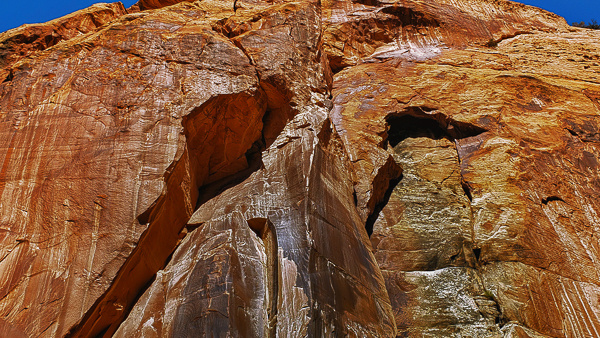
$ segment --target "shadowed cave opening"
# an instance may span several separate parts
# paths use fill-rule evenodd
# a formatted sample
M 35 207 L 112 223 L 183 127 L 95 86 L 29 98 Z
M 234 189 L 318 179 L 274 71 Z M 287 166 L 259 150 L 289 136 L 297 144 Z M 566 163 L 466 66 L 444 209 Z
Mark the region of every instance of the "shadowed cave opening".
M 396 117 L 393 116 L 387 119 L 389 128 L 388 133 L 388 139 L 387 139 L 389 146 L 394 147 L 407 138 L 427 137 L 433 139 L 440 139 L 444 137 L 450 138 L 450 137 L 436 120 L 431 119 L 419 118 L 408 115 Z
M 435 109 L 424 107 L 417 107 L 410 109 L 403 113 L 389 115 L 386 119 L 388 126 L 388 133 L 387 144 L 393 147 L 407 138 L 427 137 L 437 140 L 442 138 L 446 138 L 451 141 L 476 136 L 488 130 L 469 123 L 449 119 L 445 115 L 437 113 L 435 114 L 430 113 Z
M 384 142 L 384 148 L 395 147 L 400 143 L 408 138 L 414 138 L 425 137 L 436 140 L 444 138 L 454 142 L 459 139 L 476 136 L 488 130 L 468 123 L 448 119 L 445 115 L 437 113 L 432 113 L 435 109 L 424 107 L 412 107 L 402 112 L 388 115 L 386 118 L 388 128 L 387 133 L 387 138 Z M 377 204 L 372 212 L 367 219 L 365 225 L 369 238 L 373 233 L 375 224 L 382 210 L 388 203 L 393 191 L 403 178 L 403 174 L 399 178 L 390 180 L 388 187 L 382 200 Z M 467 198 L 472 201 L 471 189 L 468 183 L 463 180 L 461 184 Z
M 557 196 L 550 196 L 546 198 L 544 198 L 543 197 L 542 202 L 544 205 L 548 205 L 549 202 L 556 201 L 560 201 L 564 202 L 565 201 L 561 198 Z
M 473 251 L 473 253 L 477 261 L 479 261 L 481 254 L 481 248 L 474 248 Z

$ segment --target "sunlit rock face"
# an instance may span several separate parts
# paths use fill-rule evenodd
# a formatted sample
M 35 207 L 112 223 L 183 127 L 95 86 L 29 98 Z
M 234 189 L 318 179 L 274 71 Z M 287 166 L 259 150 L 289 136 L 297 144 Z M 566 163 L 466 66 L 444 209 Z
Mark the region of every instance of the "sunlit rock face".
M 26 25 L 0 35 L 0 337 L 600 337 L 600 77 L 599 33 L 567 26 L 563 18 L 536 8 L 502 0 L 404 1 L 174 1 L 142 0 L 127 10 L 119 3 L 96 5 L 44 24 Z
M 532 54 L 532 43 L 536 41 L 535 54 L 548 53 L 547 58 L 557 52 L 557 41 L 551 41 L 541 49 L 539 43 L 543 37 L 556 37 L 560 44 L 571 37 L 574 50 L 581 50 L 580 42 L 592 33 L 577 31 L 554 34 L 526 35 L 500 42 L 497 47 L 458 51 L 450 50 L 422 63 L 394 60 L 350 67 L 335 75 L 333 119 L 355 163 L 372 166 L 375 162 L 364 156 L 366 146 L 386 151 L 404 170 L 402 177 L 391 185 L 380 213 L 371 218 L 373 248 L 387 285 L 399 332 L 410 337 L 424 334 L 485 336 L 516 335 L 527 332 L 554 337 L 595 336 L 598 325 L 598 244 L 597 240 L 599 171 L 598 162 L 598 103 L 594 93 L 598 90 L 596 83 L 576 79 L 589 77 L 585 62 L 575 69 L 575 65 L 567 64 L 568 70 L 549 75 L 549 66 L 535 68 L 531 66 L 542 56 L 515 55 L 515 49 Z M 470 315 L 448 310 L 463 301 L 462 310 L 472 309 Z M 581 59 L 593 58 L 593 54 L 582 54 Z

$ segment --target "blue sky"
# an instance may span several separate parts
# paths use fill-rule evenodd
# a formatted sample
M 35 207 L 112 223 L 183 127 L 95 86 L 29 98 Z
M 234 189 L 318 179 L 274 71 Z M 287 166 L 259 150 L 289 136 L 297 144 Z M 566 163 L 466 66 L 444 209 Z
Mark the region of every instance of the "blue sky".
M 80 0 L 0 0 L 0 32 L 19 26 L 25 23 L 30 23 L 45 22 L 72 12 L 86 7 L 98 1 Z M 568 23 L 583 21 L 588 22 L 592 19 L 600 20 L 600 0 L 522 0 L 521 2 L 529 5 L 533 5 L 553 12 L 565 17 Z M 127 8 L 136 2 L 136 0 L 124 0 L 123 3 Z
M 587 23 L 593 19 L 600 21 L 600 0 L 522 0 L 518 1 L 528 5 L 536 6 L 563 16 L 569 24 L 576 22 L 584 21 Z

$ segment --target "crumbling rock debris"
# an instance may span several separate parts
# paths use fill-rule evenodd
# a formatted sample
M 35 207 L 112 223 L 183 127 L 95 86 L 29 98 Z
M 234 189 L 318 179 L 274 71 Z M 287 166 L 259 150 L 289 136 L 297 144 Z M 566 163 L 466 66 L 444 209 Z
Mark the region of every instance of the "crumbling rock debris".
M 600 337 L 600 93 L 598 32 L 568 26 L 562 18 L 539 9 L 503 0 L 382 1 L 142 0 L 127 10 L 121 3 L 99 4 L 44 24 L 26 25 L 0 35 L 0 337 L 339 337 Z

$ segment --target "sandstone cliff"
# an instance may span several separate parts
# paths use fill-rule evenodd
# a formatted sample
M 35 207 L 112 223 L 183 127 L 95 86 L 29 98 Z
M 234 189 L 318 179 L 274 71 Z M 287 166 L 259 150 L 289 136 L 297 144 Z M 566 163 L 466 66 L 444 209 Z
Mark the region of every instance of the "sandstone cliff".
M 121 3 L 100 4 L 44 24 L 26 25 L 0 35 L 0 337 L 532 337 L 600 337 L 600 42 L 600 33 L 568 26 L 562 18 L 543 10 L 503 0 L 287 1 L 237 0 L 142 0 L 127 10 Z

